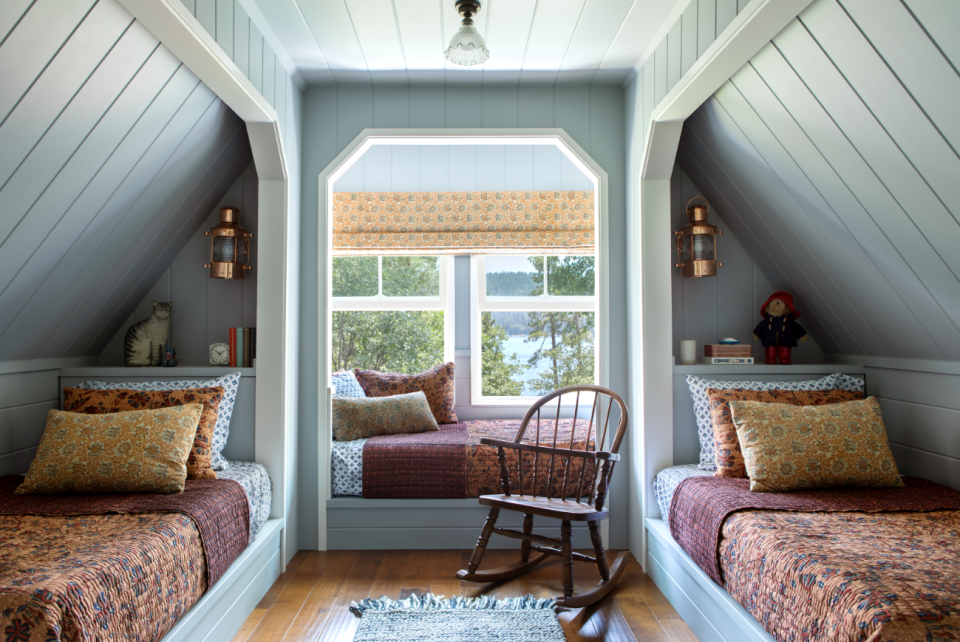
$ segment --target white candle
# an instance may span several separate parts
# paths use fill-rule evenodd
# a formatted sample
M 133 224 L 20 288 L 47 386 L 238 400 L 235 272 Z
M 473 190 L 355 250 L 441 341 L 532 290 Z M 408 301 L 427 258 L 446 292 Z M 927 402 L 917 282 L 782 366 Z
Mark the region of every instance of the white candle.
M 696 363 L 696 340 L 680 340 L 680 362 L 684 365 L 691 365 Z

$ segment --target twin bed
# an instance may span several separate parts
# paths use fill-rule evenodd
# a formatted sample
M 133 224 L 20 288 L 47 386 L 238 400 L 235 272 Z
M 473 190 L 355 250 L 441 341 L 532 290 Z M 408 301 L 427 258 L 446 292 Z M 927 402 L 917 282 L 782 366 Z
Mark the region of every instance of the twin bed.
M 256 462 L 218 460 L 215 478 L 187 478 L 181 493 L 133 492 L 82 492 L 25 494 L 15 492 L 24 482 L 23 475 L 0 475 L 0 639 L 18 642 L 64 640 L 228 640 L 280 571 L 280 542 L 283 519 L 270 519 L 273 486 L 266 468 Z M 189 390 L 211 382 L 157 381 L 124 384 L 148 390 Z M 216 413 L 220 443 L 209 452 L 222 456 L 233 403 Z M 93 433 L 85 440 L 91 450 L 101 441 L 111 450 L 123 449 L 125 442 L 105 433 Z M 235 373 L 216 381 L 235 400 L 240 374 Z M 240 432 L 248 428 L 243 417 Z
M 871 641 L 960 640 L 960 492 L 925 480 L 905 477 L 903 488 L 863 488 L 841 487 L 781 492 L 750 492 L 750 479 L 718 477 L 701 463 L 664 468 L 657 474 L 652 486 L 662 519 L 648 518 L 648 572 L 702 640 L 867 640 Z

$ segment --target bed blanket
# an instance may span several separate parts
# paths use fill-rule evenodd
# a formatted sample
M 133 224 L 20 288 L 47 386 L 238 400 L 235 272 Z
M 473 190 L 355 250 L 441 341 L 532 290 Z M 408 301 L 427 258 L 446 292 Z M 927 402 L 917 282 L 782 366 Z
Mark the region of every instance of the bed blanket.
M 960 640 L 960 492 L 926 480 L 904 477 L 904 488 L 839 488 L 783 493 L 750 493 L 747 479 L 700 477 L 683 480 L 676 491 L 668 518 L 672 536 L 712 579 L 722 585 L 778 640 L 892 640 Z
M 23 478 L 19 476 L 0 476 L 0 629 L 4 641 L 119 639 L 143 641 L 159 640 L 206 590 L 215 583 L 249 541 L 249 507 L 240 485 L 230 480 L 188 480 L 185 493 L 178 495 L 80 494 L 70 495 L 15 495 L 13 491 Z
M 483 437 L 513 441 L 519 428 L 520 420 L 489 420 L 440 425 L 440 432 L 374 437 L 367 440 L 363 448 L 363 496 L 367 498 L 471 498 L 500 492 L 500 472 L 496 448 L 480 444 Z M 593 439 L 587 436 L 589 420 L 577 420 L 574 438 L 574 447 L 581 450 L 593 447 Z M 541 493 L 545 493 L 551 460 L 550 456 L 540 456 L 537 462 L 537 484 Z M 569 448 L 573 419 L 560 419 L 557 447 Z M 532 490 L 534 454 L 525 452 L 523 461 L 525 492 Z M 560 468 L 566 464 L 557 458 L 552 479 L 552 496 L 558 495 L 563 475 Z M 577 480 L 582 460 L 574 459 L 567 479 Z M 541 420 L 541 434 L 553 436 L 553 420 Z M 524 443 L 536 443 L 535 427 L 531 425 L 523 439 Z M 507 464 L 516 476 L 516 453 L 507 451 Z M 569 493 L 575 493 L 575 483 L 568 484 Z M 592 470 L 589 464 L 587 474 Z
M 839 642 L 868 641 L 906 642 L 960 640 L 960 510 L 898 513 L 805 513 L 774 511 L 749 511 L 732 514 L 724 525 L 720 553 L 727 591 L 779 641 Z
M 904 477 L 905 486 L 901 488 L 832 488 L 782 493 L 750 492 L 748 479 L 708 477 L 691 477 L 680 482 L 674 495 L 669 516 L 669 527 L 672 536 L 693 559 L 716 583 L 723 585 L 718 556 L 718 547 L 723 523 L 730 514 L 743 510 L 766 510 L 804 512 L 912 512 L 948 509 L 960 509 L 960 492 L 927 480 Z

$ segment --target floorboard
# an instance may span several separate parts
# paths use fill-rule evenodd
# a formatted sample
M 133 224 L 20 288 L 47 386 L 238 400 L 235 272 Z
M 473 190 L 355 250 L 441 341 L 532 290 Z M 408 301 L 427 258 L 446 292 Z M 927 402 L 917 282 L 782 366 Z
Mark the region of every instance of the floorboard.
M 395 599 L 428 592 L 449 596 L 460 595 L 471 597 L 490 594 L 500 598 L 532 594 L 538 597 L 557 597 L 562 595 L 559 558 L 550 558 L 525 575 L 505 582 L 478 585 L 457 580 L 454 573 L 466 566 L 471 551 L 447 550 L 390 551 L 300 551 L 244 623 L 232 642 L 259 642 L 263 640 L 290 642 L 350 642 L 360 621 L 349 610 L 351 602 L 382 595 Z M 630 557 L 622 579 L 605 599 L 592 607 L 561 612 L 560 621 L 568 642 L 696 642 L 697 638 L 634 559 Z M 600 579 L 594 564 L 574 562 L 574 594 L 590 590 Z M 518 551 L 494 549 L 487 552 L 480 569 L 495 568 L 515 561 Z M 608 560 L 613 561 L 616 552 L 607 552 Z

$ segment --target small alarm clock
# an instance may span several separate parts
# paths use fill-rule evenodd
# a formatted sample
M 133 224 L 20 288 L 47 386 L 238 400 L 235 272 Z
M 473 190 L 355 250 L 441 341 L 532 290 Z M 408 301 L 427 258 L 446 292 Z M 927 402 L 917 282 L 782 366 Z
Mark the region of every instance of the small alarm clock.
M 225 343 L 215 343 L 210 345 L 208 354 L 211 366 L 229 366 L 229 346 Z

